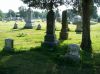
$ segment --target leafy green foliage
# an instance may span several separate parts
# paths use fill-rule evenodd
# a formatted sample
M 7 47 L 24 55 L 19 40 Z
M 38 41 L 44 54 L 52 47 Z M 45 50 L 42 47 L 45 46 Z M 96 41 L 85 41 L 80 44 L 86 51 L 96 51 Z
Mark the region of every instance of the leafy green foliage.
M 95 7 L 94 5 L 92 11 L 93 11 L 91 17 L 95 19 L 98 18 L 97 9 L 96 5 Z
M 26 9 L 24 6 L 20 6 L 19 9 L 19 13 L 20 17 L 25 19 L 27 10 Z
M 10 9 L 8 12 L 6 17 L 11 17 L 9 18 L 14 17 L 16 16 L 16 13 L 12 10 Z
M 22 1 L 32 7 L 39 8 L 43 8 L 44 10 L 44 8 L 48 9 L 52 9 L 54 5 L 54 7 L 56 7 L 60 4 L 61 5 L 64 3 L 63 0 L 22 0 Z
M 2 11 L 0 9 L 0 21 L 3 19 L 4 15 Z

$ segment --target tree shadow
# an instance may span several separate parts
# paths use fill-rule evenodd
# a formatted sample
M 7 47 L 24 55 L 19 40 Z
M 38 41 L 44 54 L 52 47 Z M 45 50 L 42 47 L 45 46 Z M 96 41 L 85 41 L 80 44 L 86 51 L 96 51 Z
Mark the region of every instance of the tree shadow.
M 98 53 L 94 53 L 94 64 L 95 70 L 95 74 L 100 74 L 100 52 Z
M 2 51 L 0 54 L 0 73 L 3 74 L 25 74 L 23 73 L 32 74 L 99 74 L 100 70 L 100 53 L 93 53 L 93 54 L 82 51 L 81 53 L 81 57 L 82 59 L 80 63 L 78 64 L 80 65 L 75 65 L 73 61 L 73 63 L 66 63 L 69 62 L 65 60 L 61 57 L 66 53 L 67 49 L 67 45 L 61 45 L 63 46 L 50 47 L 42 46 L 34 48 L 30 48 L 30 50 L 28 51 L 20 51 L 14 52 L 16 51 L 10 52 L 6 52 Z

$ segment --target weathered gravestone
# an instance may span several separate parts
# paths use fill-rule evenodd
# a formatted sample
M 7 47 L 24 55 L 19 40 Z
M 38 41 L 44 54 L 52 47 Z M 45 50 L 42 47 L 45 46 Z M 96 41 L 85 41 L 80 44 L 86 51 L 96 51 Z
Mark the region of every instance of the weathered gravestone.
M 37 26 L 37 30 L 41 30 L 41 25 L 39 23 Z
M 64 59 L 67 59 L 68 62 L 69 60 L 76 63 L 79 63 L 81 59 L 80 58 L 80 47 L 78 45 L 74 44 L 69 44 L 68 46 L 68 50 L 64 57 L 66 58 Z
M 32 12 L 31 8 L 28 8 L 27 12 L 26 16 L 27 15 L 26 19 L 25 20 L 26 23 L 24 27 L 26 29 L 32 29 L 32 27 L 33 29 L 31 20 L 32 18 Z
M 83 28 L 82 30 L 82 20 L 81 16 L 78 15 L 74 17 L 73 20 L 73 24 L 77 25 L 76 26 L 76 28 L 75 32 L 82 32 Z
M 62 17 L 62 26 L 60 34 L 60 40 L 64 40 L 68 39 L 68 27 L 67 14 L 67 10 L 65 10 L 64 12 L 63 10 Z
M 9 51 L 7 52 L 13 51 L 13 39 L 8 39 L 10 38 L 6 39 L 5 38 L 5 42 L 4 51 Z
M 13 29 L 18 29 L 18 25 L 19 24 L 15 23 Z
M 56 40 L 55 29 L 55 14 L 53 10 L 50 10 L 47 15 L 47 24 L 46 35 L 44 39 L 44 43 L 43 41 L 42 45 L 52 46 L 54 46 L 58 45 L 58 41 Z

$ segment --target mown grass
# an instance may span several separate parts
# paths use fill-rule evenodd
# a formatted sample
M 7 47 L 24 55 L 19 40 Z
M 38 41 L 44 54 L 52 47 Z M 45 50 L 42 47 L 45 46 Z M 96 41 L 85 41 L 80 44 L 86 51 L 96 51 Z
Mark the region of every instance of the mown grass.
M 89 61 L 88 58 L 87 59 L 88 55 L 89 54 L 85 54 L 84 56 L 84 52 L 81 53 L 82 57 L 83 57 L 80 66 L 68 66 L 65 61 L 61 58 L 59 57 L 62 56 L 66 53 L 67 48 L 67 44 L 76 44 L 80 45 L 82 36 L 82 34 L 77 34 L 74 32 L 75 28 L 75 25 L 70 24 L 69 26 L 70 30 L 69 32 L 69 36 L 68 40 L 66 40 L 60 43 L 59 46 L 53 48 L 47 47 L 41 47 L 41 43 L 42 41 L 43 43 L 46 30 L 46 22 L 42 22 L 41 20 L 35 20 L 37 21 L 33 23 L 34 27 L 33 29 L 21 29 L 23 28 L 25 23 L 23 22 L 17 22 L 19 28 L 15 30 L 12 29 L 15 22 L 11 21 L 12 22 L 0 22 L 0 52 L 1 50 L 0 57 L 0 74 L 99 74 L 100 70 L 100 34 L 100 23 L 94 24 L 96 25 L 91 25 L 91 36 L 93 51 L 93 58 L 89 58 Z M 2 50 L 4 46 L 4 41 L 6 38 L 10 38 L 14 39 L 14 52 L 9 53 L 7 52 L 2 52 Z M 56 31 L 57 39 L 59 39 L 59 35 L 61 27 L 61 25 L 60 23 L 56 23 L 56 27 L 57 29 Z M 36 30 L 36 26 L 40 23 L 42 26 L 42 30 Z M 23 35 L 23 36 L 20 35 L 24 34 Z

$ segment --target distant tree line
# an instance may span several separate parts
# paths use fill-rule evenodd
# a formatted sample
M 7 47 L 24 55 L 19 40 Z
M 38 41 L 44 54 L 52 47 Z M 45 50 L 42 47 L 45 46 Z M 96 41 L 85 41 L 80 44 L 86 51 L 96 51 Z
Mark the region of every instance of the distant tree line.
M 16 20 L 17 17 L 22 19 L 26 19 L 24 18 L 28 16 L 25 15 L 27 14 L 27 10 L 24 6 L 20 6 L 19 8 L 19 12 L 16 12 L 10 9 L 9 10 L 7 13 L 3 13 L 0 9 L 0 21 L 5 20 Z M 35 11 L 37 10 L 33 11 L 32 9 L 32 18 L 35 19 L 40 19 L 38 18 L 45 19 L 46 17 L 47 11 L 44 10 L 40 12 L 41 11 Z
M 16 19 L 16 17 L 19 17 L 23 19 L 25 18 L 27 13 L 27 9 L 23 6 L 20 6 L 19 8 L 19 12 L 14 12 L 13 10 L 9 9 L 10 10 L 6 13 L 3 13 L 0 9 L 0 22 L 2 19 L 6 19 L 9 18 L 9 20 Z M 41 11 L 43 12 L 36 11 L 32 11 L 32 18 L 35 19 L 41 18 L 42 19 L 46 18 L 47 11 Z M 79 14 L 80 8 L 80 6 L 78 11 L 77 9 L 73 7 L 73 9 L 69 9 L 67 13 L 68 15 L 68 19 L 71 20 L 74 16 Z M 94 12 L 91 12 L 91 18 L 95 19 L 98 18 L 97 10 L 97 6 L 93 6 L 91 10 L 92 11 Z M 61 18 L 59 11 L 59 9 L 58 9 L 54 12 L 56 12 L 56 17 L 57 21 L 60 21 L 60 16 Z M 80 14 L 81 14 L 81 13 L 80 12 Z

